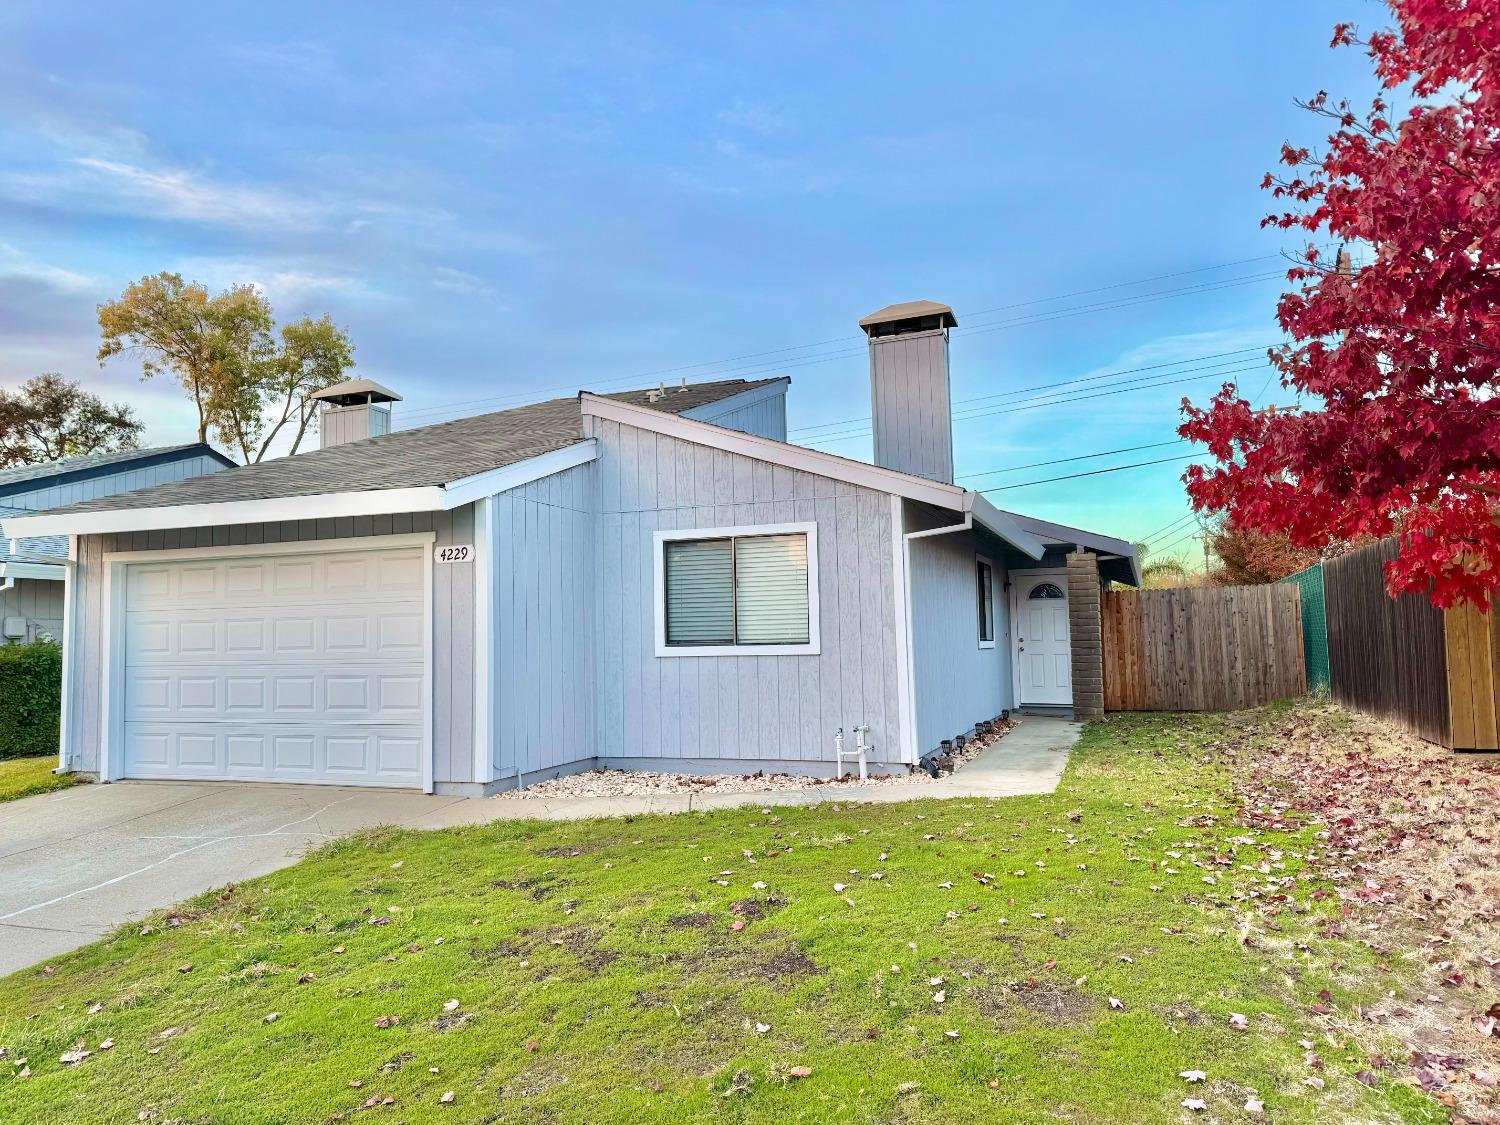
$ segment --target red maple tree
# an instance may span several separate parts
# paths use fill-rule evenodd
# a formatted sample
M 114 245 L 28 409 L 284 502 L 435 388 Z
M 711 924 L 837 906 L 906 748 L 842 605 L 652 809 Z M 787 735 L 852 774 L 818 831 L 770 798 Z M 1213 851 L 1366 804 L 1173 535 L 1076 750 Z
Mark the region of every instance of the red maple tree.
M 1278 320 L 1293 342 L 1270 353 L 1285 386 L 1322 400 L 1318 408 L 1255 410 L 1227 384 L 1202 410 L 1185 401 L 1181 435 L 1204 444 L 1219 464 L 1189 469 L 1184 478 L 1195 508 L 1223 513 L 1232 525 L 1284 536 L 1299 548 L 1398 534 L 1401 553 L 1386 569 L 1388 591 L 1426 591 L 1438 607 L 1468 601 L 1484 607 L 1500 575 L 1500 206 L 1500 0 L 1390 0 L 1397 26 L 1361 41 L 1351 24 L 1335 28 L 1333 46 L 1363 45 L 1385 92 L 1362 114 L 1322 93 L 1302 105 L 1335 123 L 1323 152 L 1284 145 L 1281 174 L 1268 174 L 1263 185 L 1290 209 L 1267 217 L 1261 225 L 1322 231 L 1369 252 L 1359 270 L 1341 270 L 1310 246 L 1287 276 L 1296 287 L 1278 303 Z M 1393 96 L 1411 104 L 1398 116 L 1389 103 Z

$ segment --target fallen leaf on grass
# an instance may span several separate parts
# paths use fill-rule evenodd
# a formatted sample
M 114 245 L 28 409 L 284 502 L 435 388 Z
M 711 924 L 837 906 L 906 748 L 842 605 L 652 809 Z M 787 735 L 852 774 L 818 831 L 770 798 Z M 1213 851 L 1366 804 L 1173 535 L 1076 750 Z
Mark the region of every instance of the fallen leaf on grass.
M 398 1016 L 388 1015 L 374 1017 L 373 1024 L 376 1029 L 387 1029 L 397 1025 L 401 1022 Z
M 73 1049 L 63 1053 L 59 1057 L 59 1062 L 65 1065 L 76 1065 L 91 1055 L 93 1053 L 83 1048 L 82 1043 L 75 1045 Z
M 1124 1005 L 1118 998 L 1112 997 L 1108 997 L 1108 1004 L 1111 1009 L 1118 1010 L 1124 1010 Z
M 1261 1099 L 1254 1097 L 1249 1097 L 1244 1105 L 1244 1109 L 1247 1113 L 1254 1114 L 1260 1114 L 1264 1108 L 1264 1104 Z
M 440 1104 L 448 1105 L 454 1103 L 456 1095 L 455 1092 L 450 1090 L 442 1094 L 439 1100 Z
M 1229 1017 L 1229 1025 L 1236 1030 L 1244 1030 L 1248 1029 L 1248 1020 L 1245 1015 L 1238 1013 L 1231 1013 Z
M 1190 1083 L 1198 1083 L 1206 1080 L 1206 1072 L 1199 1070 L 1186 1070 L 1179 1073 L 1179 1077 Z
M 811 1066 L 800 1065 L 789 1068 L 787 1072 L 788 1076 L 795 1079 L 803 1079 L 811 1076 L 812 1072 Z
M 460 1002 L 457 998 L 446 1001 L 443 1005 L 443 1010 L 449 1012 L 455 1011 L 460 1006 Z

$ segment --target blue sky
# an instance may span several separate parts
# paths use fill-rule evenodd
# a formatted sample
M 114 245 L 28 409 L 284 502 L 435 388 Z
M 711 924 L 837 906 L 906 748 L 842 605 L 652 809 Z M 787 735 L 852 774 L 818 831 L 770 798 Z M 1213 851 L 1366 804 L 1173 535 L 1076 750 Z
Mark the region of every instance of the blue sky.
M 353 334 L 360 371 L 407 396 L 397 423 L 416 424 L 581 387 L 606 390 L 687 376 L 790 374 L 792 427 L 845 455 L 869 458 L 867 374 L 855 321 L 888 302 L 931 297 L 958 311 L 951 370 L 956 407 L 959 475 L 1172 440 L 1181 394 L 1205 398 L 1218 383 L 1197 358 L 1275 342 L 1276 253 L 1299 240 L 1257 228 L 1269 201 L 1256 187 L 1284 140 L 1317 141 L 1316 123 L 1291 102 L 1320 88 L 1365 97 L 1371 88 L 1362 55 L 1326 48 L 1333 22 L 1386 23 L 1385 8 L 1365 0 L 1240 4 L 1029 5 L 397 4 L 122 5 L 9 2 L 0 16 L 0 385 L 53 369 L 138 406 L 154 443 L 190 439 L 192 414 L 171 383 L 140 384 L 134 364 L 97 365 L 94 307 L 143 274 L 171 268 L 213 286 L 257 282 L 284 318 L 328 311 Z M 1187 513 L 1177 463 L 990 494 L 1001 507 L 1139 538 Z M 1168 363 L 1161 376 L 1200 380 L 1058 403 L 1025 388 Z M 966 480 L 985 488 L 1180 453 L 1165 447 Z M 1256 351 L 1244 351 L 1243 389 L 1254 397 L 1270 374 Z

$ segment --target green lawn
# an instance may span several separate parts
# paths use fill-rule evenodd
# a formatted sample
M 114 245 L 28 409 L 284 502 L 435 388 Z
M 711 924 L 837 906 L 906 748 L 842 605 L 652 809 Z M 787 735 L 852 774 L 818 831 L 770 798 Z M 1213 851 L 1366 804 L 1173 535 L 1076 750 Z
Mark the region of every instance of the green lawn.
M 702 814 L 567 824 L 512 823 L 437 833 L 382 831 L 339 842 L 291 869 L 214 894 L 45 966 L 0 980 L 0 1118 L 16 1122 L 305 1122 L 899 1122 L 1446 1121 L 1447 1111 L 1406 1086 L 1366 1075 L 1364 1051 L 1323 1029 L 1314 1005 L 1345 1013 L 1393 984 L 1356 939 L 1317 936 L 1339 909 L 1316 880 L 1272 883 L 1295 875 L 1314 830 L 1252 831 L 1237 821 L 1217 740 L 1256 737 L 1215 717 L 1135 716 L 1091 726 L 1054 797 Z M 72 1066 L 58 1058 L 75 1047 L 92 1053 Z M 1260 1117 L 1242 1108 L 1253 1095 L 1265 1101 Z M 1203 1098 L 1206 1112 L 1183 1109 L 1186 1097 Z
M 86 780 L 76 775 L 56 775 L 51 772 L 57 765 L 56 754 L 39 757 L 32 757 L 0 761 L 0 803 L 7 801 L 70 787 Z

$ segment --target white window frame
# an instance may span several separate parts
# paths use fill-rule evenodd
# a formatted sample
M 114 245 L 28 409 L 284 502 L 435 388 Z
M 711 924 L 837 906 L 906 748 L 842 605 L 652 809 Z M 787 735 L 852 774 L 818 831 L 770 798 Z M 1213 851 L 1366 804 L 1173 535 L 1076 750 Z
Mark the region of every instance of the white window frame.
M 976 572 L 976 632 L 979 650 L 990 650 L 995 648 L 998 616 L 996 612 L 995 570 L 992 559 L 982 554 L 975 554 Z M 982 636 L 984 621 L 978 618 L 977 586 L 978 568 L 982 564 L 987 570 L 989 590 L 989 625 L 990 637 L 987 641 Z
M 813 522 L 664 530 L 653 532 L 653 545 L 655 655 L 659 658 L 675 657 L 819 655 L 821 651 L 819 623 L 819 573 L 817 547 L 817 524 Z M 809 639 L 805 644 L 758 645 L 752 644 L 704 645 L 668 645 L 666 637 L 665 568 L 665 544 L 674 541 L 742 538 L 791 534 L 805 534 L 807 544 Z

